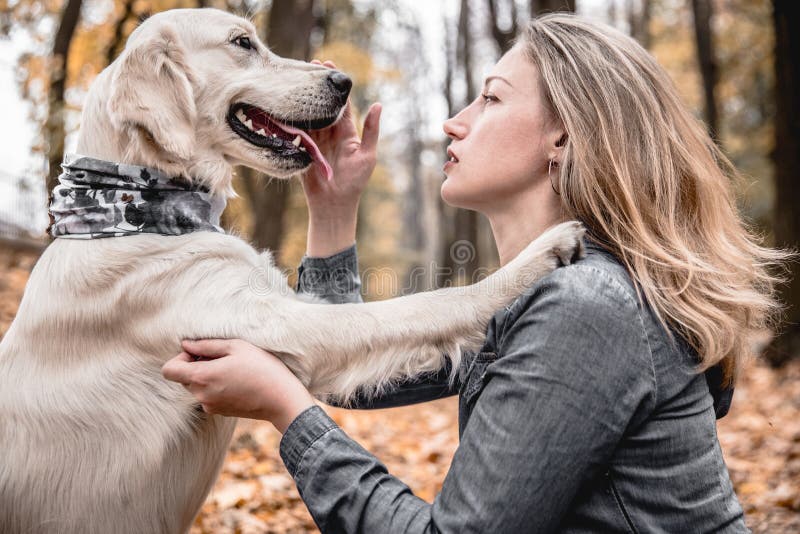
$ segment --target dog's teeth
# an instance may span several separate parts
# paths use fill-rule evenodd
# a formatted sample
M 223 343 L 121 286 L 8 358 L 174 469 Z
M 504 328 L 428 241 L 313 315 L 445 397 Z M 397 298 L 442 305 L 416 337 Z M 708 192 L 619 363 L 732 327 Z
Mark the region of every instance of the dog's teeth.
M 253 125 L 251 120 L 249 119 L 248 119 L 244 121 L 244 123 L 252 132 L 253 128 Z
M 301 146 L 300 148 L 299 146 L 299 150 L 303 152 L 306 152 L 306 148 Z
M 247 119 L 247 118 L 244 112 L 240 109 L 236 112 L 236 116 L 243 124 Z
M 272 136 L 273 138 L 277 138 L 277 134 L 273 133 Z
M 262 128 L 263 129 L 259 129 L 256 133 L 259 135 L 266 137 L 267 134 L 266 133 L 264 129 Z
M 292 142 L 292 144 L 296 147 L 298 147 L 300 145 L 301 141 L 301 136 L 299 135 L 297 135 L 295 139 Z

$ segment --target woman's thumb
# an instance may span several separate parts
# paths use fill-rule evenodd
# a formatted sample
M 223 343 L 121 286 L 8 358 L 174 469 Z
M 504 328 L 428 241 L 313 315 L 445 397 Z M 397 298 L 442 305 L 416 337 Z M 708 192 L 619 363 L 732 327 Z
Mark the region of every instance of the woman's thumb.
M 364 124 L 364 128 L 362 134 L 361 147 L 365 150 L 374 152 L 378 145 L 380 118 L 382 109 L 382 105 L 379 103 L 374 103 L 369 109 Z
M 190 340 L 188 339 L 181 342 L 183 350 L 195 356 L 201 356 L 207 358 L 215 358 L 224 356 L 230 353 L 231 347 L 231 340 L 223 339 L 212 339 Z

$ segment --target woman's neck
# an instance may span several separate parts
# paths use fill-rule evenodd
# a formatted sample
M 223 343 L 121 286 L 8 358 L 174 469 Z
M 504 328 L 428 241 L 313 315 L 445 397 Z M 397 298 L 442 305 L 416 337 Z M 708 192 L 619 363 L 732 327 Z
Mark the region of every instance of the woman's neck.
M 517 196 L 511 203 L 506 202 L 500 209 L 485 212 L 489 220 L 498 250 L 501 267 L 506 264 L 518 255 L 528 244 L 539 236 L 550 227 L 565 220 L 558 197 L 532 190 L 531 194 Z

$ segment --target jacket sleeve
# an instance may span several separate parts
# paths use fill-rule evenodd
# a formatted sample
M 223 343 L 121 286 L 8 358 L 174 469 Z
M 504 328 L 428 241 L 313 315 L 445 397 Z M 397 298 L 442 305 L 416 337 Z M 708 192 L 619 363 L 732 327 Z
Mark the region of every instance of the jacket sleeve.
M 298 269 L 298 280 L 296 290 L 299 294 L 313 295 L 332 304 L 363 302 L 361 294 L 361 280 L 359 274 L 356 244 L 330 257 L 312 257 L 304 256 Z M 378 409 L 402 406 L 434 400 L 457 394 L 459 383 L 450 381 L 450 367 L 446 367 L 438 372 L 425 374 L 395 385 L 380 395 L 367 397 L 358 395 L 346 407 L 357 409 Z
M 297 293 L 315 296 L 333 304 L 362 302 L 361 289 L 361 280 L 359 274 L 356 244 L 338 253 L 328 257 L 314 257 L 304 256 L 298 268 Z
M 470 372 L 460 400 L 467 403 L 473 380 L 481 381 L 474 408 L 440 493 L 431 505 L 414 496 L 406 485 L 388 473 L 385 466 L 346 435 L 319 407 L 310 408 L 292 423 L 281 441 L 281 455 L 321 532 L 373 533 L 426 532 L 550 532 L 556 530 L 581 486 L 601 471 L 633 417 L 653 408 L 654 382 L 650 352 L 645 340 L 636 302 L 601 272 L 581 272 L 579 264 L 554 271 L 535 285 L 523 312 L 500 332 L 498 358 L 477 376 Z

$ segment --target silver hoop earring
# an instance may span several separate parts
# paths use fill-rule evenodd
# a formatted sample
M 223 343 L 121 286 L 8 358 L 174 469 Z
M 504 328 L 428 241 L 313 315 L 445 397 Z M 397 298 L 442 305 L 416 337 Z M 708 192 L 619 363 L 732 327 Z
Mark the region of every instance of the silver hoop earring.
M 551 171 L 554 164 L 554 160 L 550 159 L 552 160 L 549 160 L 548 171 L 548 178 L 551 184 L 551 187 L 556 195 L 560 196 L 560 193 L 556 188 L 553 182 L 551 174 Z

